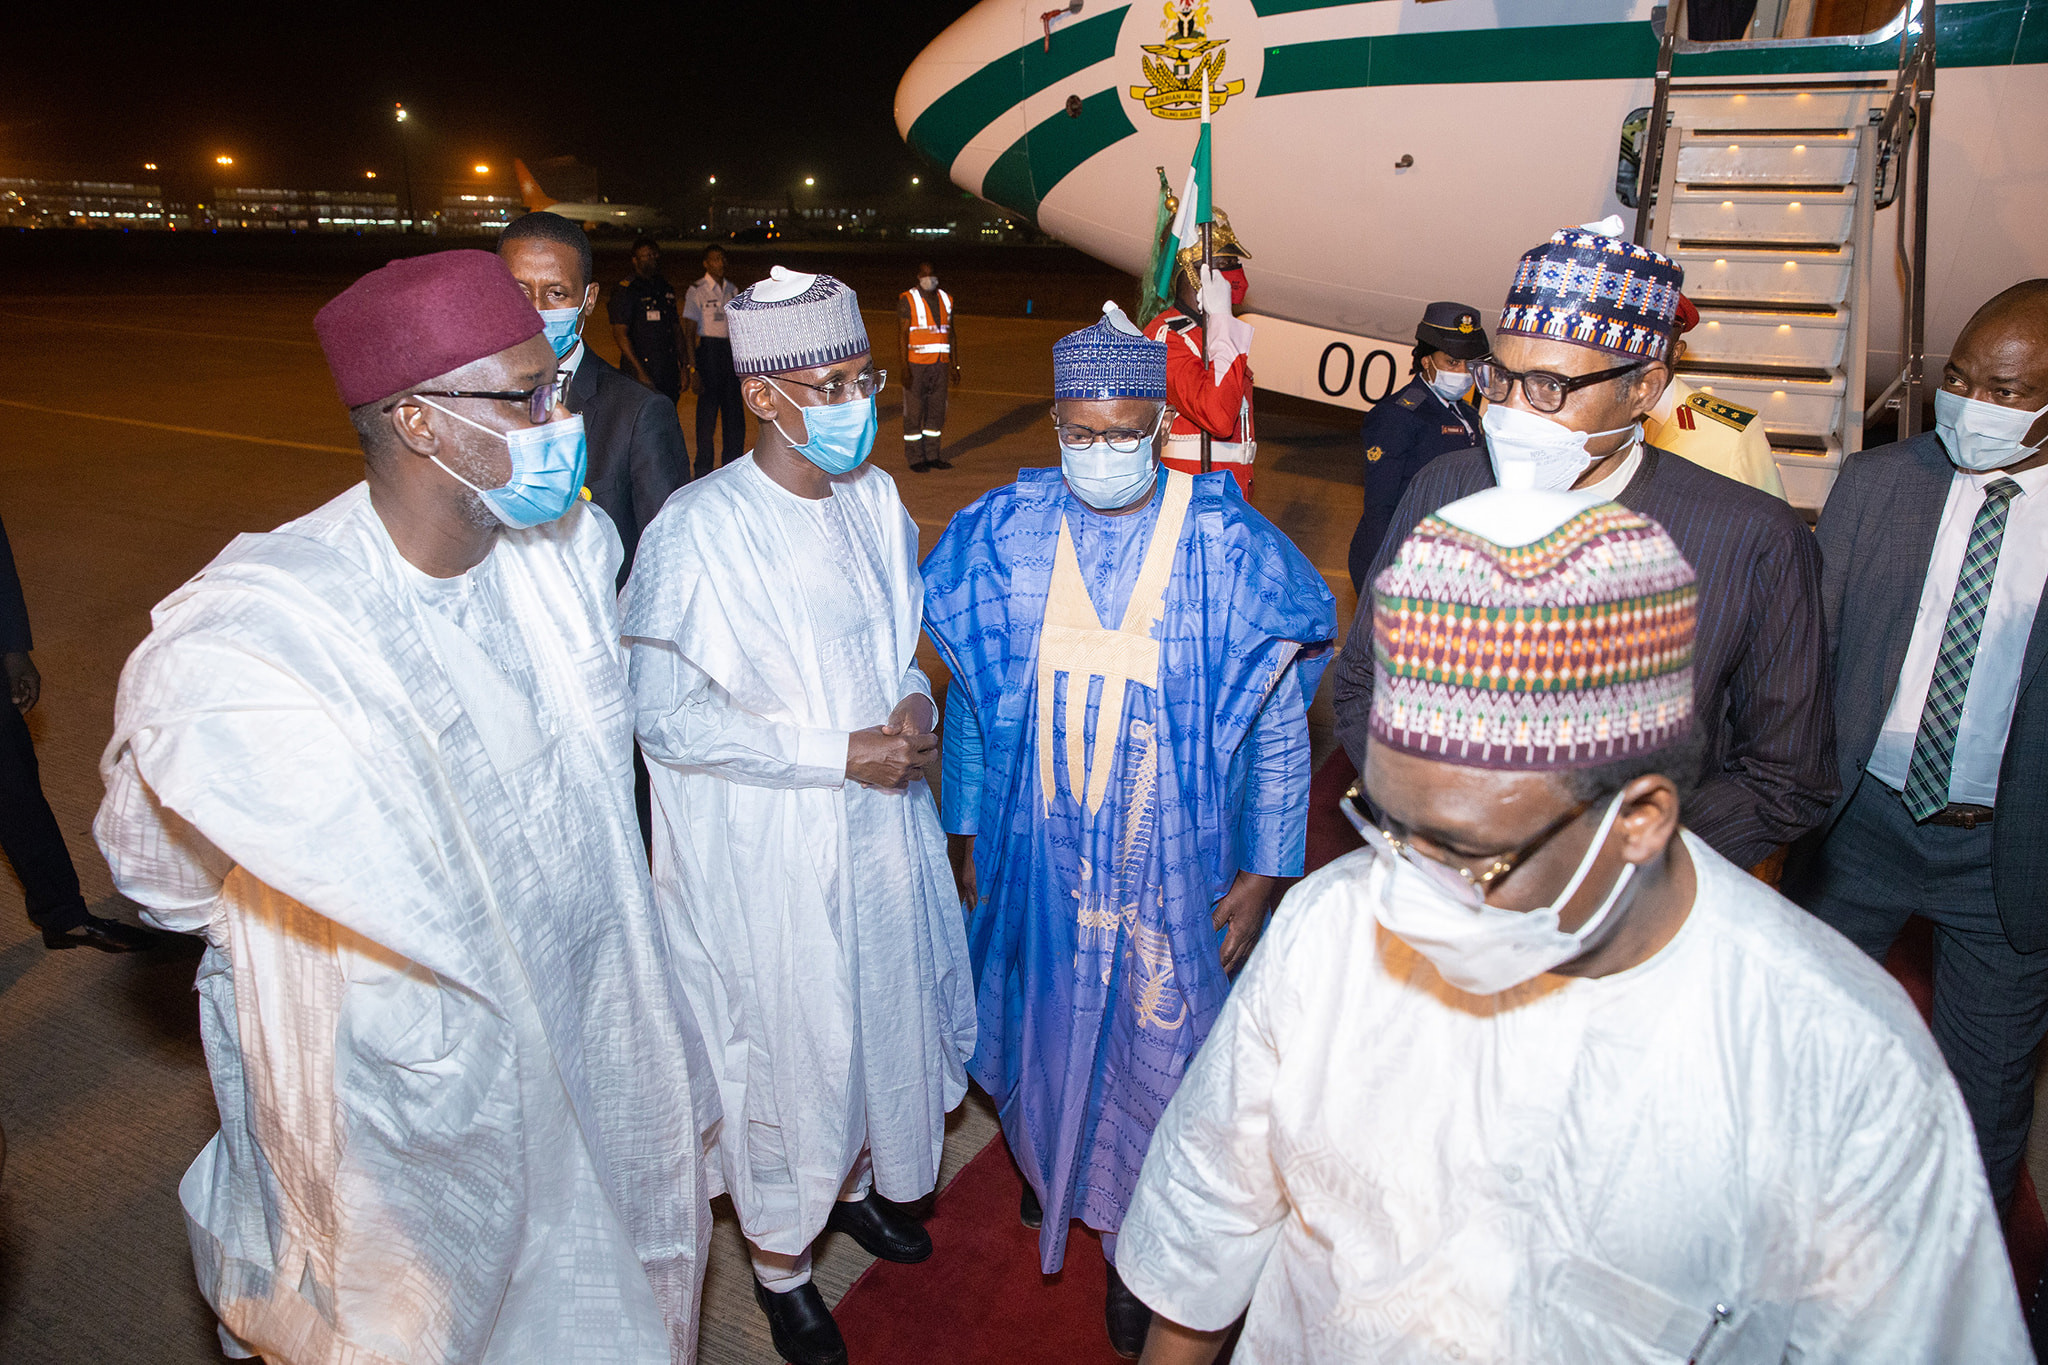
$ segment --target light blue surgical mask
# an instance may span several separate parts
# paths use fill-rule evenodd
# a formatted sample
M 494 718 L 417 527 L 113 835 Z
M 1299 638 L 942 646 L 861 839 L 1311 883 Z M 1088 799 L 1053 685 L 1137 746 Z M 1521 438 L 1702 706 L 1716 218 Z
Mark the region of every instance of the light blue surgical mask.
M 1077 447 L 1060 442 L 1062 472 L 1067 485 L 1082 502 L 1099 511 L 1112 512 L 1127 508 L 1150 492 L 1156 480 L 1157 467 L 1153 440 L 1148 439 L 1129 452 L 1117 452 L 1104 440 Z
M 544 333 L 558 359 L 566 358 L 577 344 L 582 311 L 580 307 L 538 310 L 544 326 Z
M 587 468 L 587 448 L 583 417 L 579 413 L 561 421 L 505 432 L 495 431 L 422 396 L 417 401 L 506 441 L 511 459 L 511 477 L 502 488 L 480 489 L 435 457 L 429 457 L 451 477 L 477 493 L 494 516 L 509 528 L 524 529 L 555 520 L 568 512 L 582 490 Z
M 1470 377 L 1467 373 L 1439 368 L 1426 382 L 1446 403 L 1455 403 L 1465 398 L 1471 393 L 1473 386 Z
M 798 444 L 782 429 L 778 420 L 773 422 L 777 430 L 792 447 L 829 475 L 841 475 L 851 472 L 867 459 L 872 450 L 878 424 L 876 399 L 871 395 L 864 399 L 827 405 L 802 407 L 802 415 L 810 440 L 806 443 Z M 787 399 L 791 396 L 770 377 L 766 381 Z

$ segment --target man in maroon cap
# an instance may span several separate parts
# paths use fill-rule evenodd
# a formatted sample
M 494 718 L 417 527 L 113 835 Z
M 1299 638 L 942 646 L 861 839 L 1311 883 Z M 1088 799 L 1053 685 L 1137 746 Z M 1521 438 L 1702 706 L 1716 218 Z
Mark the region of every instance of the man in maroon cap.
M 197 1271 L 229 1354 L 286 1362 L 689 1362 L 708 1219 L 700 1143 L 718 1116 L 708 1073 L 653 920 L 631 795 L 631 732 L 612 589 L 622 545 L 602 511 L 582 499 L 582 425 L 558 403 L 555 358 L 536 312 L 504 265 L 484 251 L 450 251 L 374 270 L 326 306 L 314 323 L 365 454 L 366 482 L 271 534 L 242 536 L 153 613 L 154 629 L 124 669 L 96 834 L 118 884 L 159 926 L 207 938 L 199 979 L 205 1040 L 222 1125 L 181 1184 Z

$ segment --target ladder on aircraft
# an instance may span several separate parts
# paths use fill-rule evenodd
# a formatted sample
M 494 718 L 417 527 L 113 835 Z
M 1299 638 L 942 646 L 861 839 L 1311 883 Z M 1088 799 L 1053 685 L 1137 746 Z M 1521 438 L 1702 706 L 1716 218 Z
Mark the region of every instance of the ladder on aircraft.
M 1759 412 L 1791 504 L 1812 510 L 1821 507 L 1845 457 L 1862 447 L 1872 271 L 1892 268 L 1892 252 L 1875 245 L 1874 215 L 1896 195 L 1916 114 L 1921 124 L 1914 246 L 1900 249 L 1910 278 L 1900 434 L 1916 429 L 1921 387 L 1927 97 L 1932 87 L 1932 2 L 1902 26 L 1900 70 L 1865 76 L 1673 78 L 1671 36 L 1663 40 L 1652 129 L 1663 126 L 1662 144 L 1646 146 L 1644 174 L 1657 186 L 1638 214 L 1637 240 L 1669 255 L 1684 268 L 1686 291 L 1701 313 L 1677 370 L 1689 384 Z M 1902 385 L 1895 381 L 1870 416 Z

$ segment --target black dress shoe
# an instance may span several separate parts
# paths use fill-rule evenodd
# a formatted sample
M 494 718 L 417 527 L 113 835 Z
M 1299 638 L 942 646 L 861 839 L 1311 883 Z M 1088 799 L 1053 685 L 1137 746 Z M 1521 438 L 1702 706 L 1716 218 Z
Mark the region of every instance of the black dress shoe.
M 784 1294 L 770 1291 L 755 1280 L 755 1296 L 769 1323 L 774 1348 L 789 1365 L 846 1365 L 848 1358 L 842 1335 L 814 1283 L 808 1282 Z
M 1152 1317 L 1152 1311 L 1125 1286 L 1113 1265 L 1107 1265 L 1108 1288 L 1105 1305 L 1105 1321 L 1112 1348 L 1122 1359 L 1137 1359 L 1142 1352 Z
M 836 1201 L 828 1217 L 827 1228 L 850 1235 L 862 1248 L 880 1259 L 906 1264 L 920 1262 L 932 1255 L 933 1245 L 928 1231 L 872 1192 L 860 1201 Z
M 928 468 L 939 470 L 949 470 L 955 467 L 952 463 L 942 458 L 934 458 L 928 462 Z
M 123 953 L 143 950 L 156 946 L 160 941 L 160 936 L 148 930 L 119 921 L 88 915 L 83 923 L 64 930 L 43 930 L 43 941 L 47 949 L 66 949 L 81 946 L 88 946 L 110 953 Z
M 923 463 L 913 463 L 908 466 L 912 472 L 926 472 L 933 466 L 928 462 Z
M 1040 1200 L 1033 1188 L 1027 1182 L 1023 1185 L 1019 1209 L 1020 1220 L 1026 1229 L 1037 1230 L 1042 1228 L 1043 1212 Z

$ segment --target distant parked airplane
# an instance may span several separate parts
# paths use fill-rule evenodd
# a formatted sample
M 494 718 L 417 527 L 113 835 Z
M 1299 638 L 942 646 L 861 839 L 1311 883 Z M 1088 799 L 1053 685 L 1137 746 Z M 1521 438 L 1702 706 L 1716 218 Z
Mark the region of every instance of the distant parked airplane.
M 670 226 L 668 218 L 657 209 L 645 205 L 617 203 L 602 199 L 595 201 L 559 201 L 546 194 L 523 161 L 515 158 L 514 165 L 522 200 L 529 211 L 553 213 L 576 222 L 591 232 L 607 229 L 637 232 L 663 229 Z

